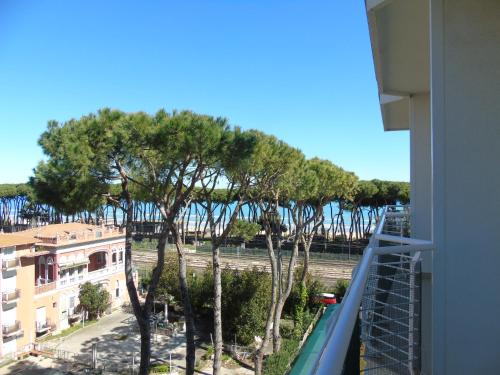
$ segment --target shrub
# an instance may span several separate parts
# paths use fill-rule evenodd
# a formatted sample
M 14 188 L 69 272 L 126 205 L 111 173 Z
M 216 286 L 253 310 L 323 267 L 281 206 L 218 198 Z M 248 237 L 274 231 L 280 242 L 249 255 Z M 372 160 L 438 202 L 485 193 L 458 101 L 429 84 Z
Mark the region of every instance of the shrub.
M 226 341 L 233 341 L 236 334 L 236 340 L 243 345 L 248 345 L 252 343 L 256 335 L 263 336 L 267 312 L 270 300 L 271 288 L 271 277 L 267 272 L 255 268 L 251 270 L 237 271 L 226 269 L 222 271 L 222 316 L 224 328 L 223 336 Z
M 87 282 L 80 286 L 78 311 L 88 311 L 89 320 L 95 319 L 101 315 L 110 305 L 111 296 L 107 290 L 103 288 L 101 284 L 94 284 Z
M 170 368 L 168 364 L 155 364 L 151 366 L 150 367 L 150 372 L 155 373 L 166 373 L 170 371 Z
M 305 311 L 308 299 L 308 294 L 307 287 L 301 283 L 299 286 L 299 291 L 298 300 L 294 308 L 293 314 L 295 329 L 295 336 L 300 337 L 304 332 L 304 325 Z
M 346 292 L 349 285 L 349 281 L 344 279 L 341 279 L 337 280 L 334 288 L 334 292 L 338 299 L 339 297 L 340 301 L 344 296 Z
M 296 268 L 294 275 L 294 281 L 292 291 L 284 306 L 284 313 L 290 317 L 295 318 L 296 310 L 297 305 L 301 305 L 302 296 L 301 285 L 300 281 L 304 267 L 301 266 Z M 315 298 L 316 295 L 324 291 L 324 285 L 320 281 L 316 279 L 309 273 L 308 273 L 305 280 L 306 284 L 307 298 L 307 303 L 303 310 L 315 310 L 319 305 L 318 301 Z
M 214 348 L 211 344 L 210 346 L 208 346 L 206 351 L 203 355 L 202 358 L 203 360 L 207 360 L 211 359 L 211 358 L 214 353 Z
M 270 355 L 265 359 L 263 369 L 263 373 L 267 375 L 282 375 L 286 373 L 290 365 L 295 358 L 298 352 L 299 340 L 297 339 L 282 339 L 282 346 L 280 351 L 276 353 Z

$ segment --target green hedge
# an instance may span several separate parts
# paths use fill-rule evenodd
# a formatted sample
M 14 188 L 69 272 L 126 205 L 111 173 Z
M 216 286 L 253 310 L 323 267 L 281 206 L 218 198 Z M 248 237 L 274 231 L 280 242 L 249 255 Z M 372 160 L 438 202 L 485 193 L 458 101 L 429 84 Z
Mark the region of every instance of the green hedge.
M 267 375 L 284 375 L 288 370 L 291 363 L 296 356 L 298 352 L 299 344 L 300 340 L 295 338 L 289 339 L 283 338 L 282 343 L 281 349 L 279 352 L 269 355 L 265 360 L 263 368 L 263 373 Z
M 150 373 L 153 374 L 157 373 L 159 374 L 164 373 L 168 373 L 170 370 L 170 368 L 168 364 L 155 364 L 150 367 Z

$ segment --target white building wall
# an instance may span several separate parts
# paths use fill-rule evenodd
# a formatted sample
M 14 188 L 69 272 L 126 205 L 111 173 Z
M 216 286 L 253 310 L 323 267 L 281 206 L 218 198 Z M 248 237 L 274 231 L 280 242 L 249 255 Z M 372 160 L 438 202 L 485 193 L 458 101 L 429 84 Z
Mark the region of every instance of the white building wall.
M 430 109 L 430 97 L 429 93 L 412 95 L 410 102 L 410 150 L 411 156 L 410 175 L 411 189 L 410 194 L 411 206 L 411 225 L 412 237 L 427 240 L 431 240 L 432 228 L 431 219 L 432 191 L 431 187 L 432 183 L 431 142 Z M 425 271 L 430 271 L 430 263 Z
M 491 374 L 499 372 L 500 296 L 497 289 L 500 284 L 500 228 L 500 172 L 500 0 L 431 0 L 431 83 L 433 175 L 433 235 L 437 249 L 434 255 L 433 270 L 433 328 L 433 374 Z
M 432 240 L 432 166 L 431 143 L 430 108 L 430 96 L 428 92 L 423 94 L 413 95 L 410 99 L 410 176 L 411 188 L 410 192 L 411 210 L 411 237 L 420 239 Z M 431 270 L 432 266 L 432 254 L 424 251 L 423 257 L 421 278 L 422 282 L 421 293 L 421 356 L 422 370 L 423 374 L 430 374 L 432 366 L 432 278 Z

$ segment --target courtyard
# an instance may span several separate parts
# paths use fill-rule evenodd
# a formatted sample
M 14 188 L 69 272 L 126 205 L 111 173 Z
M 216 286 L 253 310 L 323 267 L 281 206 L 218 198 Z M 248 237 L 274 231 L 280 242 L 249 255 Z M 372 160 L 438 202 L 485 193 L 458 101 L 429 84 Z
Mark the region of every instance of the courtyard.
M 97 367 L 113 373 L 131 373 L 133 369 L 138 370 L 140 359 L 140 337 L 133 314 L 122 310 L 118 310 L 103 317 L 97 322 L 78 330 L 70 335 L 43 342 L 40 347 L 44 351 L 52 351 L 57 358 L 49 358 L 44 356 L 32 357 L 10 363 L 0 369 L 0 375 L 13 375 L 17 374 L 38 375 L 52 375 L 81 373 L 92 364 L 92 350 L 94 343 L 96 348 Z M 185 341 L 184 332 L 177 332 L 170 336 L 153 334 L 152 356 L 151 363 L 168 363 L 181 374 L 185 371 Z M 222 374 L 242 375 L 254 373 L 249 369 L 235 366 L 231 368 L 222 368 Z M 208 375 L 212 373 L 211 361 L 204 361 L 196 373 Z M 203 348 L 197 348 L 196 356 L 199 360 L 205 352 Z

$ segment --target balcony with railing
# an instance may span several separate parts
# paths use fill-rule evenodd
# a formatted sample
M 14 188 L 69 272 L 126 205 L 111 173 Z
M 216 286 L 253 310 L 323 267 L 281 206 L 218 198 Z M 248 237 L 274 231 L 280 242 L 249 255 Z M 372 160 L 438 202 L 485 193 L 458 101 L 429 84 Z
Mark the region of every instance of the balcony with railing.
M 5 339 L 9 337 L 17 336 L 21 334 L 22 332 L 21 327 L 21 323 L 18 321 L 13 322 L 15 323 L 9 324 L 3 324 L 2 327 L 2 334 L 4 338 Z
M 19 258 L 14 258 L 12 259 L 6 259 L 2 260 L 2 271 L 10 271 L 15 269 L 20 266 L 20 262 Z
M 55 329 L 55 324 L 54 324 L 48 319 L 44 320 L 46 321 L 37 321 L 35 325 L 37 335 L 38 334 L 44 334 L 50 331 Z
M 17 301 L 20 297 L 20 291 L 19 289 L 15 289 L 15 290 L 4 292 L 2 292 L 2 303 L 11 303 Z
M 84 242 L 108 238 L 118 237 L 124 234 L 123 228 L 115 227 L 111 225 L 106 226 L 96 227 L 77 230 L 62 230 L 57 233 L 48 233 L 42 232 L 35 235 L 38 241 L 38 245 L 44 246 L 45 245 L 59 245 L 70 244 L 80 242 Z
M 56 285 L 57 285 L 56 281 L 51 280 L 47 279 L 39 279 L 37 284 L 39 284 L 35 286 L 35 294 L 39 294 L 47 292 L 56 289 Z
M 382 215 L 362 258 L 353 273 L 352 281 L 340 306 L 328 323 L 328 333 L 322 347 L 309 370 L 311 374 L 331 374 L 335 375 L 356 373 L 371 374 L 409 374 L 418 373 L 420 369 L 421 285 L 420 270 L 423 252 L 433 251 L 433 244 L 427 241 L 410 238 L 409 206 L 387 206 Z

